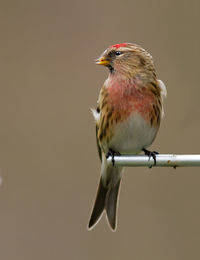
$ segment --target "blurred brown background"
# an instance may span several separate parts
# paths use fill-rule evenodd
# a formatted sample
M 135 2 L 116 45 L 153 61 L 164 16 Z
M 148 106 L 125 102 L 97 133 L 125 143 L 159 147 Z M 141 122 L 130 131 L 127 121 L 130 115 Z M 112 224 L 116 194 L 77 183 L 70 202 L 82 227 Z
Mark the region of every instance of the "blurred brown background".
M 199 1 L 146 1 L 142 0 L 128 1 L 20 1 L 10 1 L 0 2 L 0 29 L 1 33 L 0 52 L 0 171 L 3 181 L 0 191 L 0 259 L 5 260 L 83 259 L 81 260 L 120 259 L 177 260 L 200 259 L 200 175 L 199 168 L 162 169 L 130 168 L 125 171 L 121 191 L 117 232 L 112 233 L 108 227 L 104 217 L 94 230 L 88 232 L 86 227 L 95 195 L 99 177 L 100 163 L 97 155 L 94 124 L 89 108 L 95 106 L 100 88 L 107 76 L 106 68 L 94 66 L 93 60 L 98 57 L 105 48 L 114 43 L 129 42 L 140 44 L 153 55 L 159 78 L 165 82 L 168 90 L 168 97 L 165 103 L 165 112 L 166 116 L 156 140 L 151 149 L 157 150 L 161 153 L 200 153 L 200 113 L 199 106 L 200 86 L 199 82 L 200 68 L 199 64 L 200 56 Z

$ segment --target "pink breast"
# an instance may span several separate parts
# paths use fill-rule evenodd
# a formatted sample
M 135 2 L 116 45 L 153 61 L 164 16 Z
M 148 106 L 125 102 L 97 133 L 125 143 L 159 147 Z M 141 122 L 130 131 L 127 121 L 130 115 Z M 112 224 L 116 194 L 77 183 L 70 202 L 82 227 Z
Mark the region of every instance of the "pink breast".
M 114 84 L 111 84 L 108 89 L 109 96 L 108 100 L 111 105 L 116 113 L 119 113 L 121 118 L 124 119 L 128 118 L 131 114 L 138 113 L 145 119 L 149 120 L 153 102 L 154 103 L 155 98 L 151 91 L 150 91 L 145 87 L 139 86 L 137 85 L 132 81 L 127 82 L 123 81 L 115 81 Z

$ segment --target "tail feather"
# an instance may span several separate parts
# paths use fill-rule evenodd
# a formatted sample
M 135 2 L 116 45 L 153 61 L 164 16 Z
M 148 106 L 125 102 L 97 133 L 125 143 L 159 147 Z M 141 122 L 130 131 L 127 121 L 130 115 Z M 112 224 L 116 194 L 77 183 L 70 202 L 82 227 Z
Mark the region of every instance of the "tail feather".
M 89 222 L 88 228 L 92 228 L 98 221 L 103 212 L 103 211 L 105 207 L 106 196 L 108 191 L 108 188 L 103 185 L 103 182 L 101 177 L 100 180 L 99 185 L 96 198 L 92 212 Z
M 102 159 L 101 176 L 98 188 L 95 202 L 93 208 L 91 216 L 89 221 L 88 228 L 91 229 L 98 221 L 101 217 L 104 210 L 105 209 L 107 217 L 108 222 L 112 230 L 116 230 L 117 205 L 118 199 L 119 188 L 120 186 L 123 169 L 120 167 L 107 166 L 107 161 L 105 156 L 103 153 Z
M 100 178 L 100 180 L 96 198 L 92 212 L 89 222 L 88 228 L 90 229 L 97 223 L 101 216 L 105 208 L 106 211 L 107 219 L 113 231 L 116 230 L 117 207 L 118 197 L 120 184 L 121 182 L 121 177 L 118 181 L 114 186 L 110 185 L 106 187 L 104 186 L 102 178 Z
M 118 199 L 119 189 L 121 181 L 121 179 L 119 179 L 115 186 L 111 187 L 112 188 L 108 190 L 106 198 L 106 202 L 105 207 L 108 221 L 112 229 L 112 230 L 116 230 L 116 226 L 117 210 Z

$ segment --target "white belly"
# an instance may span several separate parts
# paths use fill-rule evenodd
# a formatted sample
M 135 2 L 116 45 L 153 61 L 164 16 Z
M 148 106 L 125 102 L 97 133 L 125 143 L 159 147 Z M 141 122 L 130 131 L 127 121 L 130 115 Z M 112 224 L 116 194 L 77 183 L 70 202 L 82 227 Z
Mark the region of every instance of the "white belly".
M 126 122 L 120 123 L 115 127 L 114 135 L 110 141 L 108 146 L 114 150 L 122 154 L 135 154 L 141 152 L 142 149 L 147 147 L 151 145 L 156 135 L 158 129 L 154 127 L 149 126 L 146 122 L 139 114 L 136 114 L 132 116 Z

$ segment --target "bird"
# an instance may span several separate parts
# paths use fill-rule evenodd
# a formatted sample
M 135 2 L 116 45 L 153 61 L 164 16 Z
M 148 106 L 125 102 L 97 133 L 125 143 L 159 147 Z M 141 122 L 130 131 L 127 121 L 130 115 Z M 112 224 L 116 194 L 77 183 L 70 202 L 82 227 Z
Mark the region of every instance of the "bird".
M 109 74 L 100 91 L 96 109 L 91 109 L 96 125 L 96 140 L 98 149 L 98 153 L 101 161 L 101 170 L 100 179 L 95 200 L 89 221 L 88 228 L 90 230 L 98 223 L 105 210 L 108 223 L 112 231 L 116 231 L 117 227 L 117 216 L 118 200 L 121 181 L 123 173 L 123 167 L 116 166 L 114 162 L 114 155 L 132 154 L 134 155 L 143 152 L 154 159 L 154 165 L 156 162 L 156 152 L 152 152 L 147 149 L 153 142 L 157 134 L 162 119 L 164 115 L 163 102 L 167 94 L 166 88 L 163 82 L 157 78 L 154 64 L 152 56 L 144 49 L 137 44 L 127 43 L 120 43 L 108 47 L 100 56 L 96 61 L 96 64 L 103 65 L 108 68 Z M 108 164 L 107 159 L 111 155 L 113 164 Z

